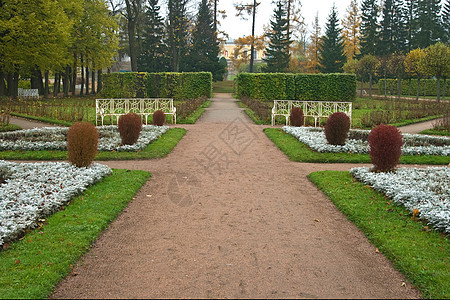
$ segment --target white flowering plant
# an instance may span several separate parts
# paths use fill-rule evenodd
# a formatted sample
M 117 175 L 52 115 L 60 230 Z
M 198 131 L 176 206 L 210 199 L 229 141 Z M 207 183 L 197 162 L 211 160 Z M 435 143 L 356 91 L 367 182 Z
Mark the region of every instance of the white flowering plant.
M 26 163 L 17 163 L 4 161 L 0 160 L 0 175 L 4 180 L 3 184 L 0 181 L 0 246 L 5 243 L 18 237 L 25 232 L 26 229 L 35 228 L 39 220 L 48 216 L 58 210 L 64 205 L 83 192 L 89 187 L 112 173 L 111 169 L 107 166 L 95 163 L 88 167 L 78 168 L 66 162 Z
M 69 128 L 65 127 L 46 127 L 39 128 L 0 133 L 0 151 L 17 150 L 24 151 L 29 150 L 33 151 L 46 150 L 67 150 L 67 146 L 66 139 Z M 102 126 L 97 127 L 99 135 L 98 151 L 137 151 L 142 150 L 157 139 L 170 128 L 166 126 L 143 125 L 141 133 L 137 142 L 132 145 L 122 145 L 120 135 L 116 125 Z
M 349 131 L 349 137 L 344 145 L 332 145 L 328 143 L 322 128 L 284 126 L 282 130 L 287 133 L 292 135 L 301 142 L 305 144 L 313 150 L 322 153 L 326 152 L 337 153 L 341 152 L 346 153 L 368 154 L 370 149 L 368 141 L 370 130 L 357 130 L 353 129 Z M 415 134 L 403 134 L 404 145 L 402 147 L 402 155 L 429 155 L 450 156 L 450 138 Z
M 430 167 L 422 169 L 418 168 L 400 168 L 392 172 L 372 172 L 370 168 L 364 167 L 353 168 L 349 171 L 354 178 L 363 183 L 371 186 L 375 190 L 381 192 L 398 204 L 403 206 L 412 213 L 418 212 L 418 217 L 424 220 L 436 229 L 450 233 L 450 167 Z

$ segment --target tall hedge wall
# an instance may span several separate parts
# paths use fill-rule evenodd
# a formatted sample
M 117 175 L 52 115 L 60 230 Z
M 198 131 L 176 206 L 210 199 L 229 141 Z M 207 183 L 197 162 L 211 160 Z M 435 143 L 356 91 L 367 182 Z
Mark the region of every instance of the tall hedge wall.
M 164 73 L 163 73 L 126 72 L 124 73 L 116 73 L 102 74 L 102 89 L 101 93 L 104 98 L 138 98 L 149 97 L 162 98 L 167 97 L 176 100 L 194 99 L 202 96 L 211 97 L 212 85 L 212 74 L 209 72 Z
M 437 96 L 437 79 L 421 79 L 420 82 L 419 96 Z M 415 96 L 417 92 L 417 79 L 405 79 L 401 81 L 401 94 Z M 397 85 L 398 79 L 386 79 L 386 90 L 388 95 L 397 95 L 398 86 Z M 378 82 L 378 89 L 380 94 L 384 96 L 384 79 L 380 79 Z M 440 81 L 440 93 L 442 97 L 444 90 L 444 81 L 442 78 Z M 447 80 L 445 87 L 445 95 L 450 95 L 450 90 L 449 83 Z
M 256 74 L 246 73 L 241 73 L 236 76 L 236 94 L 238 98 L 245 97 L 262 100 L 288 99 L 307 100 L 330 101 L 353 101 L 356 95 L 356 76 L 353 74 L 297 74 L 275 73 L 260 73 Z

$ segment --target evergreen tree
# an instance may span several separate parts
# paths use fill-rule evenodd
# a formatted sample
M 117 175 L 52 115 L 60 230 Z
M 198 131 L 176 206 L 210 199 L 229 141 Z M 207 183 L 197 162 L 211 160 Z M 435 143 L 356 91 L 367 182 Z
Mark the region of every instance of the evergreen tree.
M 168 61 L 166 56 L 167 52 L 167 46 L 164 42 L 164 26 L 163 17 L 160 16 L 160 7 L 158 4 L 158 0 L 148 0 L 148 6 L 146 7 L 144 27 L 144 33 L 141 53 L 138 57 L 138 71 L 143 72 L 159 72 L 168 71 Z
M 376 0 L 363 0 L 361 8 L 361 17 L 362 21 L 361 26 L 361 46 L 360 50 L 362 56 L 366 54 L 370 54 L 374 55 L 377 54 L 378 38 L 378 28 L 379 26 L 377 22 L 378 10 L 378 6 Z
M 417 21 L 417 27 L 418 31 L 414 37 L 414 44 L 416 47 L 425 48 L 443 39 L 444 37 L 443 31 L 441 27 L 440 18 L 439 14 L 441 9 L 440 0 L 418 0 Z
M 406 44 L 406 52 L 408 52 L 412 50 L 415 46 L 413 43 L 414 36 L 415 36 L 418 30 L 417 29 L 417 19 L 418 1 L 416 0 L 406 0 L 405 3 L 405 12 Z
M 219 64 L 219 60 L 218 56 L 219 52 L 219 44 L 217 40 L 217 34 L 214 28 L 214 22 L 210 7 L 209 6 L 207 0 L 202 0 L 199 7 L 198 16 L 192 36 L 192 46 L 189 53 L 189 58 L 187 61 L 187 70 L 196 72 L 203 71 L 212 72 L 214 80 L 223 80 L 223 76 L 225 71 L 223 67 Z
M 383 18 L 381 22 L 381 26 L 380 37 L 379 45 L 377 53 L 381 55 L 385 55 L 390 54 L 396 51 L 403 52 L 406 48 L 406 37 L 405 20 L 404 9 L 402 5 L 402 1 L 396 0 L 387 0 L 384 2 L 383 13 Z
M 445 35 L 445 37 L 444 41 L 446 44 L 450 44 L 450 0 L 447 0 L 443 6 L 442 19 L 442 27 L 444 31 Z
M 271 28 L 272 29 L 267 35 L 270 40 L 268 47 L 266 48 L 267 58 L 262 58 L 267 64 L 266 72 L 285 72 L 289 66 L 290 57 L 289 48 L 291 42 L 287 33 L 288 29 L 286 16 L 287 14 L 281 2 L 282 1 L 278 1 L 277 6 L 274 12 L 273 20 L 270 20 Z
M 187 9 L 188 0 L 168 0 L 168 15 L 167 32 L 168 56 L 171 62 L 171 71 L 179 72 L 182 65 L 182 60 L 186 55 L 188 51 L 188 38 L 189 30 L 188 26 Z
M 336 73 L 344 71 L 342 68 L 346 61 L 346 58 L 344 54 L 344 46 L 341 31 L 339 27 L 339 22 L 334 4 L 328 18 L 328 21 L 326 25 L 326 30 L 321 42 L 319 45 L 320 56 L 319 57 L 319 71 L 323 73 Z

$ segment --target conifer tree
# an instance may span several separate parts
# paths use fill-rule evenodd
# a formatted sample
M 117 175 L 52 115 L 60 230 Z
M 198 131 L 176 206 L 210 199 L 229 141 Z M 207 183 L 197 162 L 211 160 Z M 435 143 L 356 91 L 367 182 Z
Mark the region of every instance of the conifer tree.
M 146 8 L 144 26 L 144 33 L 141 52 L 138 58 L 138 71 L 153 72 L 159 72 L 168 71 L 168 61 L 166 56 L 168 48 L 164 41 L 164 19 L 160 15 L 160 7 L 158 4 L 158 0 L 148 0 L 148 5 Z
M 444 40 L 446 44 L 450 44 L 450 0 L 448 0 L 443 4 L 442 19 L 442 27 L 444 31 L 445 35 L 445 39 Z
M 418 30 L 414 37 L 414 45 L 421 48 L 425 48 L 443 39 L 444 35 L 441 27 L 440 12 L 441 9 L 440 0 L 418 0 L 417 21 L 417 28 Z
M 417 11 L 418 1 L 416 0 L 405 0 L 405 17 L 406 39 L 406 52 L 410 51 L 415 47 L 413 39 L 415 35 L 417 32 Z
M 323 73 L 336 73 L 344 71 L 342 68 L 346 61 L 346 58 L 344 54 L 344 46 L 342 38 L 341 30 L 339 27 L 339 23 L 335 6 L 333 4 L 326 26 L 325 36 L 323 36 L 320 44 L 319 45 L 320 56 L 319 57 L 319 71 Z
M 406 36 L 405 21 L 404 8 L 402 5 L 402 1 L 394 0 L 385 0 L 383 10 L 383 15 L 381 23 L 380 39 L 377 53 L 381 55 L 385 55 L 393 53 L 397 51 L 403 52 L 406 48 Z
M 289 65 L 290 58 L 289 47 L 291 42 L 288 36 L 287 29 L 288 31 L 287 21 L 286 16 L 287 14 L 281 2 L 282 1 L 278 1 L 276 9 L 275 8 L 273 18 L 270 22 L 271 26 L 271 31 L 267 35 L 270 40 L 268 47 L 266 48 L 267 58 L 262 58 L 267 64 L 267 72 L 286 72 Z
M 360 52 L 360 32 L 361 18 L 358 6 L 356 0 L 351 0 L 349 7 L 347 9 L 347 13 L 346 17 L 342 21 L 343 30 L 344 48 L 344 52 L 348 60 L 355 58 Z
M 182 60 L 186 55 L 188 51 L 188 38 L 189 30 L 188 26 L 187 9 L 188 0 L 168 0 L 168 9 L 167 32 L 168 56 L 171 62 L 171 71 L 179 72 L 182 65 Z
M 362 21 L 361 26 L 361 55 L 370 54 L 375 55 L 377 54 L 378 38 L 378 25 L 377 21 L 378 13 L 378 6 L 376 0 L 363 0 L 361 8 L 361 17 Z

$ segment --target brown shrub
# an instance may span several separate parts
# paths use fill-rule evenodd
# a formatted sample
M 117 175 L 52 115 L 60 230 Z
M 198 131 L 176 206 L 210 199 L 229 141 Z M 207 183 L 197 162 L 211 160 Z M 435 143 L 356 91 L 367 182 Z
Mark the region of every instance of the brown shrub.
M 369 144 L 370 148 L 369 152 L 372 163 L 375 171 L 387 172 L 393 170 L 398 163 L 400 159 L 402 151 L 401 150 L 403 143 L 401 132 L 394 126 L 386 125 L 379 125 L 370 131 L 369 138 Z
M 75 122 L 69 129 L 67 136 L 67 140 L 68 160 L 74 165 L 78 167 L 88 167 L 92 162 L 97 154 L 98 142 L 99 135 L 96 127 L 92 123 L 86 122 Z
M 292 126 L 299 127 L 304 125 L 304 115 L 302 109 L 299 107 L 293 107 L 291 110 L 289 118 L 290 118 L 290 125 Z
M 345 145 L 346 140 L 348 136 L 348 134 L 350 127 L 350 119 L 345 113 L 341 112 L 336 112 L 331 115 L 327 120 L 324 128 L 324 132 L 327 140 L 329 144 L 336 145 Z
M 118 123 L 118 129 L 123 145 L 132 145 L 137 142 L 139 136 L 142 129 L 142 122 L 141 118 L 138 114 L 134 113 L 130 113 L 123 115 L 119 118 Z
M 165 122 L 165 115 L 163 111 L 159 110 L 158 110 L 153 113 L 153 124 L 159 126 L 163 126 Z

